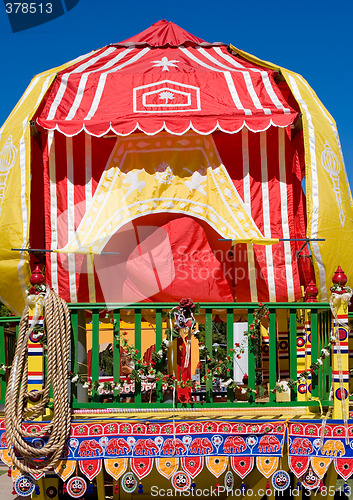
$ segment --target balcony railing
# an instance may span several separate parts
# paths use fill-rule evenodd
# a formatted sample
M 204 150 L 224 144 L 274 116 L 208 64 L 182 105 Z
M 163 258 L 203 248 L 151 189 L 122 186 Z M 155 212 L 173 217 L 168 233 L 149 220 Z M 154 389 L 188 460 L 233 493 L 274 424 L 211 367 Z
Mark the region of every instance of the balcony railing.
M 166 335 L 169 325 L 164 316 L 175 304 L 148 303 L 144 304 L 70 304 L 72 327 L 71 372 L 80 374 L 83 380 L 91 380 L 93 388 L 89 391 L 80 384 L 71 386 L 71 405 L 73 409 L 84 408 L 173 408 L 171 395 L 161 381 L 146 379 L 139 383 L 125 384 L 118 390 L 113 390 L 107 393 L 97 390 L 97 384 L 109 380 L 117 383 L 125 380 L 121 371 L 122 331 L 126 329 L 129 340 L 140 353 L 158 349 Z M 297 336 L 311 335 L 311 358 L 314 362 L 319 356 L 322 348 L 329 343 L 331 328 L 331 311 L 328 303 L 272 303 L 266 305 L 270 311 L 265 326 L 268 335 L 266 349 L 268 360 L 259 360 L 252 349 L 248 348 L 246 371 L 248 378 L 244 387 L 263 388 L 257 396 L 253 391 L 244 395 L 239 389 L 231 389 L 210 380 L 203 381 L 202 374 L 208 372 L 207 360 L 200 355 L 199 373 L 201 372 L 201 386 L 192 392 L 193 403 L 183 404 L 175 402 L 175 407 L 233 407 L 244 408 L 284 406 L 319 406 L 331 406 L 330 394 L 332 375 L 332 361 L 330 357 L 326 357 L 317 373 L 312 373 L 311 390 L 305 395 L 299 394 L 296 386 L 290 390 L 289 401 L 278 401 L 276 386 L 279 380 L 297 380 L 297 373 L 301 365 L 309 369 L 310 362 L 297 357 Z M 240 322 L 251 324 L 257 304 L 247 303 L 201 303 L 200 314 L 195 318 L 204 326 L 205 346 L 210 354 L 220 345 L 217 325 L 223 324 L 224 352 L 234 348 L 234 324 Z M 10 365 L 13 356 L 14 344 L 20 318 L 0 318 L 0 365 Z M 111 369 L 109 375 L 102 371 L 102 354 L 107 346 L 106 353 L 110 355 Z M 0 404 L 4 404 L 7 373 L 0 375 Z M 284 342 L 287 347 L 285 374 L 282 359 L 278 355 L 280 342 Z M 298 325 L 304 322 L 306 310 L 306 334 L 297 333 Z M 279 335 L 279 315 L 287 326 Z M 228 362 L 229 378 L 233 377 L 233 360 Z M 168 371 L 167 364 L 159 370 Z

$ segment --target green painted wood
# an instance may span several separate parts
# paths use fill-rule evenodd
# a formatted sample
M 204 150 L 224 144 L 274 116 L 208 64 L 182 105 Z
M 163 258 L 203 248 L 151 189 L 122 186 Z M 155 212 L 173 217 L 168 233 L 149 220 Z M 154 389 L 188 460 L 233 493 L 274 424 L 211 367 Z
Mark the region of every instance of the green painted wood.
M 276 394 L 272 392 L 276 385 L 277 381 L 277 346 L 276 323 L 276 312 L 271 312 L 269 316 L 269 395 L 270 403 L 276 402 Z
M 252 409 L 250 410 L 265 408 L 279 408 L 279 415 L 280 413 L 280 409 L 287 407 L 291 408 L 300 407 L 317 407 L 319 410 L 319 405 L 318 401 L 312 401 L 284 402 L 254 402 L 252 405 L 247 402 L 224 402 L 215 404 L 214 402 L 193 403 L 190 407 L 193 408 L 215 408 L 221 412 L 222 408 L 234 408 L 235 410 L 239 408 Z M 72 408 L 77 409 L 88 408 L 86 409 L 109 408 L 124 408 L 130 411 L 142 409 L 146 409 L 148 411 L 150 409 L 165 410 L 163 409 L 169 410 L 173 409 L 173 405 L 169 403 L 163 403 L 163 405 L 156 403 L 151 403 L 140 405 L 132 403 L 99 403 L 93 402 L 91 403 L 78 403 L 72 404 Z M 325 400 L 321 402 L 324 407 L 332 407 L 334 402 Z M 182 408 L 182 405 L 177 405 L 178 410 Z M 161 410 L 161 419 L 164 413 Z
M 251 338 L 248 341 L 248 374 L 247 372 L 248 378 L 248 388 L 255 389 L 256 374 L 255 367 L 256 369 L 255 362 L 255 355 L 253 350 L 251 347 Z M 254 308 L 248 310 L 248 328 L 252 324 L 254 319 L 253 314 Z M 255 397 L 253 393 L 248 393 L 248 402 L 251 404 L 255 402 Z
M 113 319 L 114 323 L 113 328 L 113 379 L 115 383 L 120 382 L 120 345 L 121 341 L 120 336 L 120 310 L 115 310 L 113 313 Z M 120 402 L 120 390 L 114 390 L 113 395 L 115 401 Z
M 106 309 L 122 309 L 129 310 L 139 308 L 141 308 L 141 303 L 97 303 L 93 304 L 89 303 L 69 303 L 69 309 L 95 309 L 99 310 Z M 320 303 L 308 303 L 304 302 L 296 303 L 282 303 L 273 302 L 269 303 L 262 303 L 271 310 L 282 309 L 289 309 L 293 307 L 301 309 L 319 310 L 322 309 L 330 310 L 330 304 L 326 302 Z M 200 308 L 203 309 L 207 308 L 216 309 L 233 309 L 237 310 L 252 309 L 256 308 L 258 305 L 257 303 L 227 302 L 208 302 L 206 303 L 200 302 Z M 149 309 L 169 310 L 179 304 L 175 303 L 154 303 L 152 302 L 147 304 Z
M 227 310 L 226 336 L 227 346 L 227 354 L 231 354 L 230 355 L 231 360 L 227 363 L 227 367 L 230 371 L 229 372 L 229 378 L 233 378 L 234 364 L 233 357 L 230 350 L 234 348 L 234 335 L 233 331 L 234 325 L 234 321 L 233 310 Z M 229 402 L 234 402 L 234 389 L 227 388 L 227 398 Z
M 4 324 L 0 324 L 0 365 L 2 364 L 6 365 L 6 358 L 5 353 L 6 355 L 5 344 L 5 337 Z M 6 370 L 5 373 L 0 373 L 0 404 L 4 404 L 5 402 L 6 386 Z
M 94 311 L 92 315 L 92 383 L 99 381 L 99 324 L 99 311 Z M 96 390 L 92 390 L 92 400 L 98 403 L 99 399 L 99 395 Z
M 318 355 L 318 313 L 315 309 L 315 311 L 311 311 L 311 349 L 312 363 L 317 361 Z M 318 374 L 313 372 L 312 377 L 312 397 L 318 397 L 319 395 Z
M 297 380 L 297 328 L 296 309 L 290 309 L 289 330 L 289 334 L 290 364 L 290 378 L 293 380 Z M 297 401 L 297 386 L 291 389 L 291 401 Z
M 163 326 L 162 311 L 158 310 L 156 312 L 156 351 L 160 350 L 163 339 Z M 162 382 L 156 382 L 156 399 L 157 403 L 163 403 L 163 399 Z M 163 372 L 163 362 L 156 363 L 156 370 Z
M 140 357 L 142 353 L 141 352 L 141 309 L 136 307 L 135 312 L 135 333 L 134 342 L 135 348 L 138 352 L 138 356 Z M 141 404 L 141 383 L 136 383 L 135 381 L 135 395 L 134 402 L 137 404 Z
M 77 351 L 76 347 L 78 344 L 78 315 L 76 309 L 71 309 L 71 325 L 72 329 L 71 350 L 71 371 L 74 373 L 78 373 L 78 364 Z M 72 398 L 73 402 L 77 402 L 77 387 L 75 384 L 71 384 Z
M 213 355 L 212 352 L 212 309 L 208 308 L 205 311 L 205 345 L 211 359 Z M 209 403 L 213 401 L 213 384 L 211 380 L 206 380 L 206 402 Z M 205 367 L 205 373 L 207 373 L 208 365 L 206 362 Z

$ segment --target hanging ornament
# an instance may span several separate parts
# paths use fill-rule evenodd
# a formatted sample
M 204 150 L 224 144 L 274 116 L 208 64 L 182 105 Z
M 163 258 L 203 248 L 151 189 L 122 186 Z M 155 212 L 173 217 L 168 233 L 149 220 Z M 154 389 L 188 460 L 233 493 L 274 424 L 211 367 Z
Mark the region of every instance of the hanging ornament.
M 38 497 L 40 494 L 40 489 L 39 485 L 36 485 L 35 488 L 35 493 Z
M 67 487 L 66 483 L 63 483 L 62 493 L 65 495 L 66 493 L 67 495 Z
M 12 480 L 14 481 L 21 475 L 21 471 L 15 466 L 13 466 L 11 470 L 11 472 Z
M 137 484 L 137 479 L 133 473 L 132 472 L 128 472 L 122 477 L 121 481 L 121 485 L 125 493 L 131 493 L 135 491 L 137 487 L 138 483 Z
M 36 480 L 38 480 L 42 477 L 43 477 L 45 473 L 43 472 L 37 472 L 31 471 L 30 475 Z
M 172 476 L 171 481 L 172 485 L 176 491 L 181 492 L 183 492 L 189 490 L 191 485 L 191 478 L 188 474 L 183 471 L 178 471 Z
M 323 478 L 332 460 L 332 458 L 324 457 L 311 457 L 311 465 L 313 470 L 317 476 L 321 479 Z
M 56 497 L 58 492 L 56 487 L 52 486 L 49 486 L 46 490 L 46 496 L 49 498 L 54 498 Z
M 131 468 L 138 478 L 140 480 L 147 476 L 151 471 L 153 466 L 153 458 L 147 458 L 143 457 L 141 458 L 131 458 L 130 461 Z
M 201 456 L 197 457 L 182 457 L 181 460 L 182 469 L 188 473 L 193 479 L 201 472 L 203 468 L 204 458 Z
M 290 485 L 290 478 L 289 473 L 283 470 L 278 470 L 273 474 L 272 479 L 272 486 L 278 491 L 283 491 L 287 489 Z
M 334 460 L 334 464 L 336 472 L 345 480 L 349 479 L 351 476 L 353 472 L 353 458 L 335 458 Z
M 143 494 L 143 486 L 141 482 L 138 486 L 138 492 L 139 494 Z
M 117 482 L 114 484 L 114 493 L 115 495 L 119 493 L 119 486 Z
M 215 457 L 211 456 L 207 456 L 206 459 L 206 465 L 209 471 L 217 478 L 226 470 L 228 463 L 228 457 L 226 456 Z
M 243 479 L 252 471 L 254 464 L 254 457 L 237 457 L 233 456 L 232 458 L 231 456 L 231 464 L 234 471 L 241 479 Z
M 54 470 L 55 472 L 63 482 L 66 482 L 73 473 L 74 473 L 76 465 L 76 461 L 70 460 L 61 460 L 57 465 Z
M 310 461 L 310 457 L 300 456 L 292 455 L 294 456 L 289 456 L 288 463 L 290 469 L 298 479 L 299 478 L 307 471 Z
M 224 481 L 224 485 L 227 493 L 229 494 L 234 488 L 234 476 L 232 472 L 233 471 L 228 470 L 225 475 Z
M 315 474 L 311 468 L 309 468 L 309 469 L 304 475 L 302 479 L 302 485 L 306 488 L 312 490 L 317 488 L 320 484 L 320 478 Z
M 351 488 L 348 485 L 346 481 L 344 484 L 344 490 L 345 496 L 346 494 L 349 498 L 351 492 Z
M 29 475 L 20 475 L 15 481 L 13 486 L 14 488 L 15 494 L 19 495 L 20 496 L 28 496 L 32 495 L 35 490 L 35 482 L 33 478 Z
M 79 467 L 82 473 L 91 481 L 99 474 L 102 468 L 102 460 L 81 460 L 83 461 L 79 461 Z
M 8 467 L 11 467 L 12 465 L 12 461 L 11 457 L 10 457 L 7 449 L 3 449 L 1 450 L 0 451 L 0 460 L 5 463 Z
M 73 498 L 81 498 L 85 493 L 87 489 L 87 483 L 82 477 L 76 476 L 73 477 L 68 480 L 67 485 L 67 493 Z
M 190 487 L 190 489 L 193 493 L 196 489 L 196 483 L 194 482 L 193 481 Z
M 280 457 L 269 457 L 257 456 L 256 461 L 257 469 L 267 478 L 269 478 L 276 470 L 278 466 L 279 458 Z
M 155 460 L 157 469 L 162 476 L 168 479 L 178 470 L 179 464 L 179 458 L 177 457 L 173 457 L 169 458 L 156 458 Z
M 128 459 L 126 458 L 116 458 L 112 459 L 105 459 L 104 462 L 105 468 L 109 475 L 111 475 L 114 479 L 116 481 L 120 478 L 125 471 L 126 471 L 128 463 Z
M 298 491 L 299 492 L 300 492 L 302 488 L 301 483 L 300 481 L 297 481 L 296 487 Z

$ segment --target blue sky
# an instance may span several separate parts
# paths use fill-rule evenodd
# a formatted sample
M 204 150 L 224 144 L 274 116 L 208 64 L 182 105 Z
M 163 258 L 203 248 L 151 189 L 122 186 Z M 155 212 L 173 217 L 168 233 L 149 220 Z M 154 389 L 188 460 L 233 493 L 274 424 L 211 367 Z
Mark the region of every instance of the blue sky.
M 299 73 L 307 80 L 336 121 L 341 140 L 346 165 L 351 186 L 353 185 L 353 141 L 352 124 L 353 112 L 352 85 L 353 69 L 351 60 L 353 44 L 351 23 L 353 15 L 353 4 L 347 0 L 334 2 L 325 0 L 298 0 L 294 2 L 273 0 L 207 1 L 200 2 L 180 0 L 172 2 L 157 0 L 148 2 L 137 0 L 133 2 L 110 0 L 80 0 L 78 5 L 61 17 L 35 28 L 13 34 L 3 4 L 0 5 L 0 27 L 2 74 L 0 81 L 0 124 L 4 122 L 34 75 L 105 45 L 123 40 L 141 31 L 160 19 L 165 19 L 175 22 L 188 31 L 210 42 L 219 41 L 232 44 L 263 59 L 273 62 Z

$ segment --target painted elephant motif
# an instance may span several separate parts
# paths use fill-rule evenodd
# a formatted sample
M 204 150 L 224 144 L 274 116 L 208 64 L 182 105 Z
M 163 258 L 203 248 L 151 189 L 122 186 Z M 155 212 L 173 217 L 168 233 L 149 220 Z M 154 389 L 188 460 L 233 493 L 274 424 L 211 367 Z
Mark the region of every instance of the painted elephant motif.
M 4 431 L 1 436 L 0 447 L 1 448 L 7 448 L 7 445 L 6 434 Z
M 91 457 L 97 456 L 103 453 L 103 449 L 97 441 L 93 440 L 88 440 L 90 441 L 84 441 L 80 444 L 78 452 L 79 455 L 83 457 L 83 456 L 88 457 L 93 456 Z
M 321 451 L 323 455 L 332 456 L 330 457 L 334 456 L 336 457 L 339 453 L 342 457 L 345 453 L 345 448 L 343 444 L 340 440 L 335 440 L 331 439 L 327 441 L 326 441 Z
M 259 451 L 262 452 L 274 452 L 279 450 L 280 448 L 280 443 L 279 439 L 275 436 L 270 435 L 266 435 L 261 437 L 259 444 Z
M 114 438 L 110 439 L 107 445 L 106 449 L 106 453 L 109 454 L 119 455 L 123 455 L 130 452 L 131 449 L 129 445 L 124 438 Z
M 195 438 L 192 442 L 190 448 L 190 453 L 195 454 L 206 454 L 210 453 L 213 449 L 213 447 L 209 439 L 207 438 Z
M 227 453 L 238 453 L 244 451 L 247 447 L 247 446 L 243 438 L 238 436 L 230 436 L 226 438 L 224 445 L 224 452 Z
M 165 440 L 165 441 L 162 448 L 162 453 L 168 455 L 180 455 L 186 452 L 186 448 L 182 441 L 178 438 L 175 439 L 169 438 Z
M 311 442 L 306 438 L 299 438 L 299 437 L 294 439 L 291 448 L 291 453 L 296 454 L 308 454 L 312 453 L 313 449 Z
M 150 439 L 138 439 L 135 445 L 135 449 L 136 455 L 150 455 L 157 454 L 158 452 L 158 446 Z

